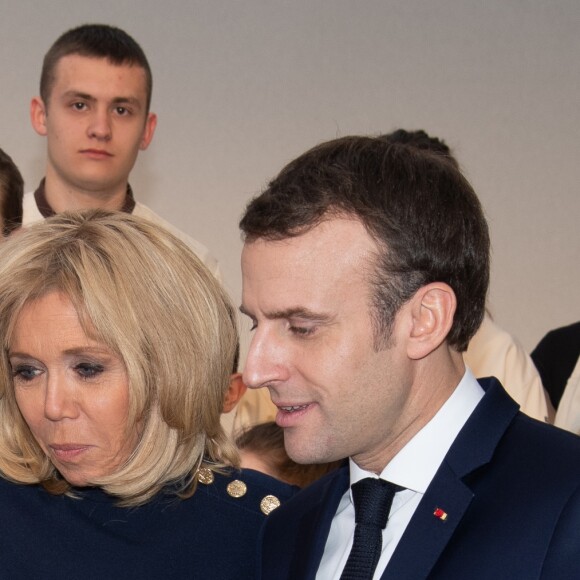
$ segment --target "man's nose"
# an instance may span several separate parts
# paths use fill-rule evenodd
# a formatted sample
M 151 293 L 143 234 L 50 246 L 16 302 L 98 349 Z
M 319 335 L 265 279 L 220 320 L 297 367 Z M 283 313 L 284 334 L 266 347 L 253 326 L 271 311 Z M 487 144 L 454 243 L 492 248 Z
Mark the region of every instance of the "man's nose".
M 109 112 L 104 109 L 98 108 L 94 110 L 88 130 L 90 136 L 102 140 L 107 141 L 111 138 L 112 132 L 111 120 Z
M 281 381 L 287 380 L 289 375 L 288 354 L 279 338 L 275 332 L 258 328 L 252 338 L 246 360 L 243 372 L 243 381 L 249 387 L 254 389 L 269 386 Z

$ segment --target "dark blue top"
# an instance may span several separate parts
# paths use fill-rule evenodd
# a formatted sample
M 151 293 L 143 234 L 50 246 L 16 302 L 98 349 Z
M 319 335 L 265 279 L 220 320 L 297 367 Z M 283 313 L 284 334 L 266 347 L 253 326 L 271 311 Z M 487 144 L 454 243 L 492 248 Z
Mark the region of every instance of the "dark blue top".
M 81 490 L 79 499 L 62 496 L 52 496 L 39 486 L 16 485 L 0 478 L 0 578 L 12 580 L 123 579 L 180 579 L 199 578 L 204 580 L 255 579 L 257 535 L 266 516 L 259 506 L 264 497 L 271 494 L 283 502 L 298 489 L 251 470 L 243 470 L 230 477 L 215 475 L 215 481 L 208 485 L 200 484 L 192 498 L 184 500 L 162 493 L 145 505 L 135 508 L 116 508 L 115 500 L 98 489 Z M 240 498 L 228 493 L 227 485 L 235 479 L 245 482 L 247 490 Z

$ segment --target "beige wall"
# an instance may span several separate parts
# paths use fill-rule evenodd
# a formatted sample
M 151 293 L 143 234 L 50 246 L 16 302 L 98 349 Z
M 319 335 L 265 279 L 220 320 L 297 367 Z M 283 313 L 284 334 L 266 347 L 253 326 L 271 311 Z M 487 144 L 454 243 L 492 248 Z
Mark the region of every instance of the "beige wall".
M 247 200 L 290 159 L 320 141 L 344 134 L 386 132 L 398 127 L 421 128 L 448 140 L 481 198 L 490 221 L 494 251 L 490 305 L 497 321 L 531 349 L 548 329 L 580 319 L 579 286 L 580 218 L 580 4 L 576 0 L 400 1 L 378 0 L 244 0 L 122 0 L 94 2 L 0 0 L 0 143 L 17 161 L 31 190 L 43 175 L 44 143 L 29 127 L 28 102 L 36 92 L 43 53 L 61 32 L 83 22 L 106 22 L 123 27 L 143 45 L 154 71 L 154 109 L 159 115 L 158 131 L 150 149 L 142 155 L 131 180 L 138 197 L 182 229 L 206 244 L 221 262 L 225 281 L 237 302 L 240 292 L 238 219 Z

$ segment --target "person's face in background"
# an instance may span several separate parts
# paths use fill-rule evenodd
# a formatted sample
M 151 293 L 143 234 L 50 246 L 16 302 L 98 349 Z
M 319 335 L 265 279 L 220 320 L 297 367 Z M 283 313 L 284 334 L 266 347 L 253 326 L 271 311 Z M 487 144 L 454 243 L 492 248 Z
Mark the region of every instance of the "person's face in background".
M 31 105 L 31 119 L 34 129 L 41 135 L 47 137 L 48 160 L 47 175 L 65 188 L 93 192 L 108 191 L 125 186 L 139 151 L 147 148 L 152 139 L 156 124 L 156 115 L 147 112 L 147 87 L 145 70 L 139 66 L 115 65 L 103 58 L 95 58 L 76 55 L 69 55 L 62 58 L 56 66 L 55 82 L 52 87 L 48 103 L 44 103 L 40 98 L 33 99 Z
M 61 293 L 53 292 L 24 306 L 18 317 L 9 350 L 16 400 L 23 417 L 40 447 L 65 479 L 74 486 L 88 485 L 97 478 L 111 474 L 126 461 L 136 445 L 138 437 L 137 433 L 127 434 L 127 422 L 129 403 L 129 383 L 124 361 L 106 345 L 86 335 L 71 301 Z

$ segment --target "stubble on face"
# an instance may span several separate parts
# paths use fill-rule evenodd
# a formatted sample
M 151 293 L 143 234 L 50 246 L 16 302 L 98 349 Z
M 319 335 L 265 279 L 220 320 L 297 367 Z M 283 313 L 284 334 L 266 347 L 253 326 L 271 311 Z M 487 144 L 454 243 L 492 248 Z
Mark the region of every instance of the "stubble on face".
M 398 423 L 408 401 L 407 367 L 403 341 L 399 341 L 395 322 L 393 339 L 387 348 L 376 350 L 371 312 L 373 289 L 369 281 L 370 264 L 374 264 L 377 247 L 359 220 L 338 218 L 326 221 L 300 236 L 280 241 L 255 240 L 245 246 L 242 259 L 243 281 L 243 310 L 250 315 L 256 327 L 244 373 L 245 382 L 252 387 L 268 386 L 273 402 L 280 408 L 276 420 L 284 429 L 287 452 L 298 463 L 328 462 L 350 456 L 372 459 L 374 464 L 380 461 L 395 434 L 404 428 Z M 330 324 L 316 322 L 317 314 L 321 320 L 331 320 Z M 301 312 L 313 313 L 305 317 Z

